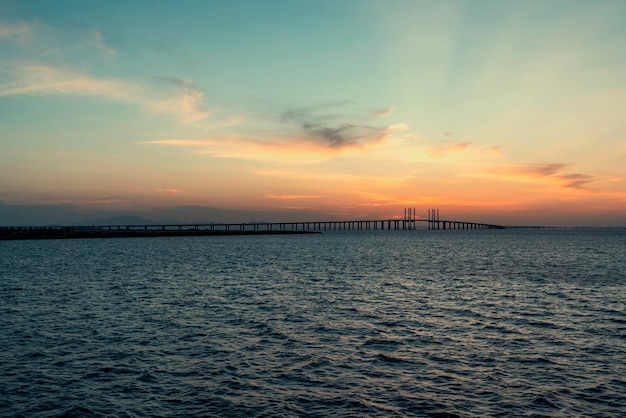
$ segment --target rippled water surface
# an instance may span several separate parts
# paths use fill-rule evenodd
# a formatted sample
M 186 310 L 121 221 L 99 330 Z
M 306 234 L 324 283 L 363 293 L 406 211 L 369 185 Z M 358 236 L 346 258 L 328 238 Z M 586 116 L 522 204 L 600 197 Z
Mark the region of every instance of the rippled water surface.
M 159 238 L 0 242 L 0 416 L 329 416 L 346 417 L 379 416 L 559 416 L 626 417 L 626 231 L 331 231 L 320 235 Z

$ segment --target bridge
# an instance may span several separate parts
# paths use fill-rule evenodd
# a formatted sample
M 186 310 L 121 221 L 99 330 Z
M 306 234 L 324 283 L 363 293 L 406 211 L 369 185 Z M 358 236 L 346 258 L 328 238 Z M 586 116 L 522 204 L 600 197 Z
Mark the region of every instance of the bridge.
M 405 208 L 403 218 L 378 220 L 309 221 L 287 222 L 218 223 L 121 225 L 89 226 L 52 226 L 34 227 L 30 226 L 0 227 L 0 240 L 31 239 L 76 238 L 129 237 L 170 236 L 279 234 L 308 233 L 318 233 L 322 231 L 341 230 L 413 230 L 418 229 L 441 230 L 453 230 L 504 229 L 504 226 L 492 224 L 440 219 L 439 209 L 429 209 L 427 218 L 421 218 L 416 215 L 415 208 Z

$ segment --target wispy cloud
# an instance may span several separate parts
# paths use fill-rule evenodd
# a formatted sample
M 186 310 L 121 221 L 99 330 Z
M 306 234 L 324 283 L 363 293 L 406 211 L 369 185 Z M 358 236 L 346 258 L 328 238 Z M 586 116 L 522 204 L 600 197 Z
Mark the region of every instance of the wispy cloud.
M 109 56 L 117 55 L 117 50 L 108 43 L 104 33 L 99 30 L 83 28 L 74 31 L 43 26 L 38 23 L 37 27 L 50 36 L 38 36 L 37 42 L 34 48 L 39 50 L 39 54 L 29 62 L 19 61 L 14 62 L 4 61 L 0 64 L 0 97 L 23 95 L 90 95 L 137 105 L 151 112 L 174 116 L 182 123 L 194 123 L 208 118 L 213 112 L 206 107 L 207 99 L 203 91 L 191 82 L 174 78 L 151 78 L 132 80 L 98 77 L 83 69 L 76 70 L 77 66 L 69 66 L 63 58 L 79 52 L 82 58 L 86 53 L 85 46 Z M 35 26 L 27 23 L 0 23 L 0 38 L 10 39 L 17 42 L 23 42 L 35 34 Z M 42 57 L 54 50 L 57 60 L 64 63 L 54 65 L 42 64 Z
M 254 174 L 282 179 L 296 179 L 302 181 L 309 181 L 317 183 L 322 182 L 331 182 L 334 184 L 366 185 L 370 187 L 379 187 L 386 188 L 403 185 L 415 179 L 415 175 L 393 176 L 383 176 L 373 173 L 368 175 L 343 173 L 339 172 L 326 172 L 324 173 L 316 171 L 311 172 L 298 168 L 290 170 L 273 168 L 269 169 L 254 170 Z
M 321 161 L 342 154 L 366 152 L 383 147 L 394 134 L 409 129 L 405 123 L 399 123 L 383 126 L 372 126 L 356 117 L 357 122 L 344 122 L 348 117 L 337 115 L 321 115 L 317 112 L 304 109 L 291 109 L 280 114 L 279 120 L 282 124 L 263 130 L 256 130 L 253 134 L 247 133 L 228 136 L 214 136 L 202 138 L 161 138 L 144 142 L 148 144 L 167 146 L 195 148 L 196 152 L 210 155 L 214 157 L 272 161 L 278 160 L 284 163 L 301 163 Z M 192 86 L 183 81 L 175 79 L 166 80 L 180 88 L 192 89 Z M 192 114 L 192 108 L 187 112 Z
M 176 147 L 188 147 L 200 154 L 205 154 L 215 158 L 224 158 L 266 161 L 279 161 L 283 163 L 309 163 L 324 160 L 330 151 L 322 152 L 319 146 L 287 137 L 276 137 L 265 139 L 258 139 L 233 136 L 229 137 L 195 138 L 177 138 L 157 139 L 143 142 L 147 144 Z
M 493 174 L 506 177 L 524 179 L 545 179 L 559 183 L 563 188 L 583 189 L 587 189 L 587 185 L 591 182 L 596 181 L 593 175 L 582 173 L 574 173 L 566 172 L 570 165 L 562 163 L 540 163 L 536 164 L 518 165 L 510 167 L 503 167 L 489 171 Z
M 210 155 L 219 158 L 231 158 L 267 161 L 279 161 L 283 163 L 305 163 L 318 162 L 341 154 L 365 152 L 383 146 L 384 139 L 392 135 L 395 131 L 405 129 L 404 125 L 400 124 L 377 128 L 377 136 L 368 143 L 345 144 L 341 147 L 333 146 L 322 140 L 312 140 L 310 136 L 294 133 L 272 132 L 257 134 L 254 138 L 239 136 L 196 138 L 164 138 L 145 141 L 146 144 L 177 147 L 187 147 L 194 148 L 196 152 Z
M 386 117 L 391 115 L 393 111 L 393 108 L 389 107 L 382 109 L 373 112 L 373 116 L 379 118 Z
M 502 156 L 504 155 L 502 151 L 502 149 L 505 147 L 501 146 L 492 146 L 487 149 L 487 153 L 493 156 Z
M 4 72 L 10 76 L 8 81 L 0 82 L 0 96 L 31 95 L 97 95 L 120 100 L 128 99 L 138 94 L 140 89 L 133 84 L 117 80 L 95 78 L 87 74 L 79 73 L 67 69 L 38 65 L 26 65 Z
M 580 173 L 574 173 L 570 174 L 564 174 L 557 177 L 564 182 L 566 187 L 574 188 L 578 189 L 582 189 L 586 188 L 587 184 L 594 180 L 594 176 L 586 174 Z
M 430 147 L 427 151 L 429 156 L 433 158 L 440 158 L 448 154 L 456 151 L 463 150 L 467 149 L 473 142 L 460 142 L 454 143 L 444 142 L 443 144 L 435 147 Z
M 32 25 L 27 23 L 16 23 L 18 24 L 4 23 L 0 22 L 0 38 L 10 39 L 11 40 L 18 43 L 23 43 L 27 41 L 32 35 L 33 29 Z
M 322 198 L 325 196 L 319 195 L 299 195 L 295 194 L 291 195 L 279 195 L 269 194 L 265 196 L 269 199 L 285 200 L 304 199 L 313 199 Z
M 172 195 L 180 194 L 184 192 L 182 189 L 164 188 L 159 188 L 156 190 L 158 193 Z
M 362 146 L 379 142 L 384 140 L 389 135 L 389 127 L 375 127 L 364 123 L 346 122 L 339 122 L 337 117 L 332 117 L 324 115 L 317 115 L 306 109 L 291 109 L 281 114 L 281 121 L 289 125 L 296 127 L 301 137 L 311 142 L 334 149 L 340 149 L 346 147 Z
M 453 142 L 449 140 L 440 140 L 434 145 L 420 145 L 416 144 L 417 149 L 419 150 L 421 155 L 425 156 L 429 160 L 437 160 L 454 158 L 455 159 L 462 159 L 466 161 L 497 157 L 501 157 L 505 154 L 502 153 L 503 146 L 498 145 L 486 147 L 480 146 L 472 141 L 457 142 Z
M 182 138 L 180 139 L 159 139 L 155 140 L 145 141 L 146 144 L 151 144 L 172 146 L 181 147 L 201 147 L 214 145 L 223 142 L 218 139 L 186 139 Z
M 94 30 L 89 33 L 89 35 L 87 39 L 87 43 L 91 46 L 103 52 L 105 55 L 112 56 L 116 54 L 117 50 L 108 44 L 105 40 L 104 36 L 102 32 L 97 30 Z
M 174 94 L 169 97 L 162 100 L 155 100 L 149 104 L 151 109 L 159 113 L 178 115 L 184 122 L 192 123 L 207 118 L 214 112 L 205 108 L 205 95 L 203 91 L 195 86 L 192 82 L 170 77 L 162 77 L 157 79 L 164 82 L 168 88 L 173 90 Z
M 194 87 L 192 83 L 174 79 L 169 79 L 165 86 L 114 79 L 98 78 L 87 73 L 74 71 L 66 68 L 38 65 L 24 65 L 4 70 L 0 74 L 0 96 L 33 95 L 92 95 L 118 101 L 136 104 L 152 112 L 176 116 L 181 122 L 190 123 L 205 119 L 211 115 L 211 111 L 205 109 L 205 97 L 202 91 Z
M 130 200 L 124 197 L 118 196 L 93 196 L 95 197 L 74 198 L 52 197 L 38 199 L 38 203 L 49 204 L 61 204 L 81 206 L 99 206 L 122 207 L 131 204 Z
M 532 164 L 524 166 L 518 166 L 514 169 L 521 173 L 529 174 L 537 177 L 552 176 L 566 168 L 567 166 L 566 164 L 558 163 L 550 163 L 548 164 Z
M 375 207 L 383 207 L 396 205 L 398 202 L 398 200 L 384 194 L 372 192 L 365 192 L 361 191 L 356 193 L 359 197 L 359 201 L 358 206 Z

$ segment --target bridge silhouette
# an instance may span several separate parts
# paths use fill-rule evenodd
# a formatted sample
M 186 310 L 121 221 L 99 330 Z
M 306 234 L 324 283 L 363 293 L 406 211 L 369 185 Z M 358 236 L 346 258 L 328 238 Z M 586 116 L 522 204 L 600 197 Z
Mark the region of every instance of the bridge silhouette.
M 504 229 L 505 227 L 501 225 L 453 220 L 440 219 L 439 209 L 428 209 L 428 218 L 419 218 L 414 208 L 404 208 L 404 217 L 395 219 L 373 220 L 308 221 L 286 222 L 263 222 L 241 223 L 217 223 L 190 225 L 185 227 L 202 228 L 214 231 L 313 231 L 336 230 L 411 230 L 416 229 L 423 224 L 423 228 L 432 230 L 481 229 Z M 169 225 L 155 226 L 146 225 L 142 228 L 174 228 L 181 227 L 181 225 Z
M 120 237 L 182 236 L 226 235 L 317 233 L 322 231 L 343 230 L 413 230 L 417 229 L 440 230 L 460 230 L 505 229 L 502 225 L 445 219 L 441 219 L 439 209 L 429 209 L 427 218 L 422 218 L 417 216 L 415 208 L 404 208 L 404 217 L 395 219 L 350 220 L 278 222 L 216 223 L 171 224 L 117 225 L 71 226 L 46 226 L 36 227 L 30 226 L 0 227 L 0 240 L 34 239 L 91 238 Z

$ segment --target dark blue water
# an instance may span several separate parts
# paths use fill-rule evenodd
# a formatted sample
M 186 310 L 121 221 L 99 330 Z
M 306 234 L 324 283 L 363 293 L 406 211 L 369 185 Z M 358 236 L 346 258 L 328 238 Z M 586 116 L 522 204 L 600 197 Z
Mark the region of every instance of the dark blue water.
M 494 416 L 626 416 L 626 231 L 503 231 L 376 231 L 328 232 L 320 235 L 159 238 L 0 242 L 0 415 L 34 417 L 79 416 L 323 416 L 350 417 L 375 416 L 473 417 Z

